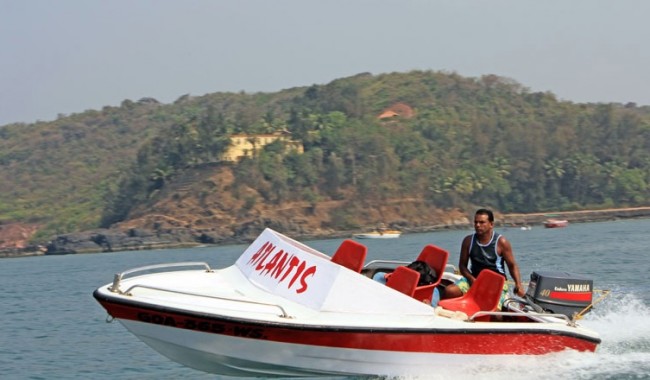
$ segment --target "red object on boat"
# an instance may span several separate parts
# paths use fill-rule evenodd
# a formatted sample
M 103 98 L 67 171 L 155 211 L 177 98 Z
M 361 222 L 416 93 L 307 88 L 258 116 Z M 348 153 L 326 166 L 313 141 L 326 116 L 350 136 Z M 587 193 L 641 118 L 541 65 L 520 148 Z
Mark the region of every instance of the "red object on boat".
M 544 226 L 547 228 L 558 228 L 567 227 L 568 225 L 568 221 L 566 220 L 552 219 L 550 219 L 544 222 Z

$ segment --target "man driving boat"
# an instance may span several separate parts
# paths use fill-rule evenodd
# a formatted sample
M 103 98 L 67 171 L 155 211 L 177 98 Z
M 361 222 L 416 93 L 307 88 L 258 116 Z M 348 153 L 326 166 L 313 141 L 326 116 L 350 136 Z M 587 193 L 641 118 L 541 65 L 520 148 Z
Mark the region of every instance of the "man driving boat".
M 522 298 L 525 294 L 525 290 L 522 285 L 519 267 L 515 259 L 510 242 L 502 235 L 494 231 L 494 216 L 492 211 L 483 208 L 476 211 L 474 218 L 474 225 L 475 233 L 464 237 L 461 247 L 459 263 L 459 268 L 462 278 L 455 283 L 447 286 L 443 295 L 443 299 L 460 297 L 467 292 L 482 270 L 491 270 L 502 275 L 507 278 L 505 271 L 504 262 L 508 266 L 508 271 L 515 282 L 514 293 Z M 499 304 L 499 310 L 508 293 L 508 287 L 506 283 Z

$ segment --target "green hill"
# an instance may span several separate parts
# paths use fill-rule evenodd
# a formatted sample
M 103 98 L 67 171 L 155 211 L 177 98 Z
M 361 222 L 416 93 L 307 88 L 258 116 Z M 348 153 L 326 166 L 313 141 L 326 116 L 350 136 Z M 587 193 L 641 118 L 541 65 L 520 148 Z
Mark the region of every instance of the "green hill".
M 632 104 L 579 104 L 559 100 L 551 93 L 534 93 L 510 79 L 489 75 L 479 78 L 467 78 L 451 73 L 417 71 L 376 75 L 362 74 L 328 83 L 270 93 L 216 93 L 198 97 L 184 96 L 172 104 L 161 104 L 150 98 L 63 117 L 51 122 L 0 126 L 0 224 L 19 223 L 38 226 L 32 241 L 46 241 L 53 235 L 106 227 L 157 229 L 189 229 L 222 237 L 237 236 L 266 225 L 303 234 L 354 229 L 381 223 L 405 226 L 438 225 L 443 210 L 489 206 L 501 212 L 537 212 L 591 208 L 643 206 L 650 204 L 650 109 Z M 287 153 L 280 143 L 269 144 L 241 162 L 226 163 L 219 160 L 233 134 L 257 134 L 287 131 L 304 145 L 304 154 Z

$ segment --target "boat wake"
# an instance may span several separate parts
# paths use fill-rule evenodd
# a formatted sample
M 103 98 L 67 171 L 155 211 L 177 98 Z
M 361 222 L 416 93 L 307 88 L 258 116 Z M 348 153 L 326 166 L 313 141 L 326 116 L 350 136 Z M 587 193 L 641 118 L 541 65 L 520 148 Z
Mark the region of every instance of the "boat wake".
M 602 343 L 595 353 L 587 352 L 566 352 L 530 357 L 513 357 L 498 359 L 488 357 L 480 363 L 469 363 L 464 367 L 430 368 L 430 373 L 418 376 L 404 376 L 396 378 L 381 378 L 388 380 L 405 380 L 468 379 L 556 379 L 560 378 L 581 379 L 647 379 L 650 372 L 650 326 L 647 322 L 650 317 L 650 307 L 639 297 L 632 294 L 616 294 L 598 304 L 596 309 L 585 316 L 581 323 L 585 326 L 601 333 Z
M 583 324 L 601 333 L 602 344 L 598 352 L 614 354 L 624 354 L 630 352 L 639 352 L 650 353 L 650 326 L 647 322 L 650 317 L 650 307 L 632 293 L 627 295 L 622 294 L 613 296 L 604 301 L 602 306 L 586 316 Z

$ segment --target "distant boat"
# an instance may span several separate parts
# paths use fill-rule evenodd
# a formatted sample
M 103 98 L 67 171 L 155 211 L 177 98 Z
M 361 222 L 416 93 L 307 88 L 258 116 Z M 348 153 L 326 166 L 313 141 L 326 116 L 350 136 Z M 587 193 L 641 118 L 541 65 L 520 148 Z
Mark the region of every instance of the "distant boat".
M 527 225 L 525 226 L 521 226 L 520 229 L 524 231 L 528 231 L 532 229 L 532 227 Z
M 568 226 L 568 222 L 567 220 L 555 219 L 549 219 L 544 222 L 544 226 L 547 228 L 559 228 L 566 227 Z
M 376 230 L 374 231 L 365 233 L 353 234 L 354 238 L 363 239 L 380 239 L 399 238 L 402 232 L 395 230 Z

